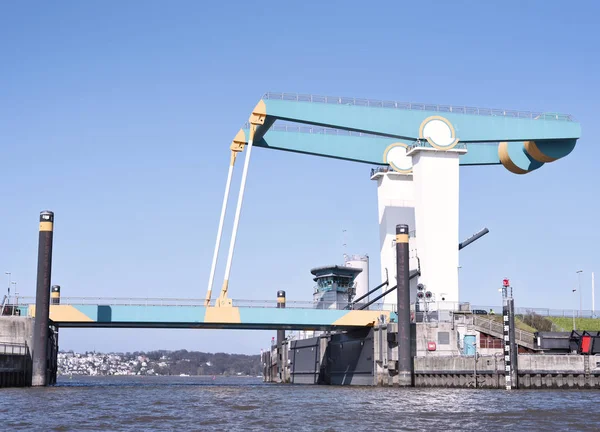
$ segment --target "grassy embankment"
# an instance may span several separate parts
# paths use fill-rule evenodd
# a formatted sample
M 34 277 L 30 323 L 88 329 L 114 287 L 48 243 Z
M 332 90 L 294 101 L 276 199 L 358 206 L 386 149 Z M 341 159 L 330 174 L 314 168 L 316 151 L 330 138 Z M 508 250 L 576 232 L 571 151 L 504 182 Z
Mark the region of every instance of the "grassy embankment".
M 515 322 L 517 328 L 526 331 L 533 333 L 537 331 L 559 331 L 568 332 L 573 330 L 573 319 L 568 317 L 550 317 L 537 315 L 520 315 L 516 317 Z M 576 318 L 575 321 L 576 329 L 580 330 L 595 331 L 600 331 L 600 318 Z M 498 322 L 502 322 L 502 315 L 489 315 L 485 317 L 493 319 Z
M 529 332 L 533 333 L 537 331 L 536 329 L 525 323 L 520 319 L 519 318 L 515 318 L 515 324 L 518 329 Z M 502 323 L 503 319 L 502 315 L 488 315 L 487 317 L 491 318 L 498 322 Z
M 577 330 L 600 331 L 600 319 L 588 318 L 575 318 L 575 323 Z M 563 331 L 569 331 L 573 330 L 573 319 L 566 317 L 547 317 L 547 319 L 554 323 L 557 327 Z

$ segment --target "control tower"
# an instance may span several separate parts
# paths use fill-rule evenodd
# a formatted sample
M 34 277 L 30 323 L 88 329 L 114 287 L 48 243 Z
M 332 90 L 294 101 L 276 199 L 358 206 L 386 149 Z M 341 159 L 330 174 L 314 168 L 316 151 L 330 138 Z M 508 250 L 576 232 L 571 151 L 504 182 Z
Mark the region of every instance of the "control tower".
M 356 286 L 355 279 L 358 274 L 362 272 L 363 269 L 345 266 L 332 265 L 332 266 L 317 267 L 310 271 L 315 276 L 313 280 L 316 282 L 313 295 L 314 307 L 320 309 L 343 309 L 350 303 L 356 292 Z

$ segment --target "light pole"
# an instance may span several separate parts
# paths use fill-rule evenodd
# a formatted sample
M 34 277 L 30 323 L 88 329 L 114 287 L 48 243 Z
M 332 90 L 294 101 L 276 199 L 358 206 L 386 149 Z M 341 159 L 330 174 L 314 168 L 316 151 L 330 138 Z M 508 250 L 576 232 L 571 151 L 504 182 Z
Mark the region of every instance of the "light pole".
M 581 276 L 582 270 L 578 270 L 576 273 L 578 274 L 578 287 L 580 300 L 579 313 L 579 317 L 581 317 L 582 311 L 582 299 L 581 280 Z
M 16 289 L 17 282 L 16 281 L 12 281 L 13 288 L 13 292 L 15 296 L 15 307 L 18 307 L 18 295 L 17 288 Z M 13 310 L 14 312 L 14 308 L 13 306 Z
M 8 278 L 8 298 L 10 301 L 10 295 L 11 279 L 11 272 L 5 272 Z
M 573 307 L 573 312 L 572 316 L 573 322 L 573 330 L 576 330 L 575 317 L 575 304 Z M 577 290 L 578 289 L 572 289 L 574 296 Z M 574 299 L 576 298 L 575 296 Z

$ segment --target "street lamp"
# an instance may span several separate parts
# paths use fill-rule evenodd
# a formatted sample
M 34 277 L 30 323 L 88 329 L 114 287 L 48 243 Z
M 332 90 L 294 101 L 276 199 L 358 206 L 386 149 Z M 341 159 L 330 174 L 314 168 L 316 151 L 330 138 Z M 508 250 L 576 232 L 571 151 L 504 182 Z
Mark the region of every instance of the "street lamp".
M 578 285 L 580 301 L 579 313 L 579 317 L 581 317 L 582 311 L 582 299 L 581 280 L 581 276 L 582 270 L 578 270 L 576 273 L 578 274 Z
M 17 283 L 16 281 L 12 281 L 13 288 L 13 292 L 15 296 L 16 300 L 15 303 L 17 307 L 18 305 L 18 294 L 17 289 L 16 287 Z
M 572 320 L 573 318 L 573 330 L 576 330 L 575 317 L 575 305 L 573 308 Z M 578 289 L 572 289 L 574 296 L 577 290 Z
M 8 297 L 10 300 L 10 295 L 11 279 L 11 272 L 5 272 L 5 273 L 8 277 Z

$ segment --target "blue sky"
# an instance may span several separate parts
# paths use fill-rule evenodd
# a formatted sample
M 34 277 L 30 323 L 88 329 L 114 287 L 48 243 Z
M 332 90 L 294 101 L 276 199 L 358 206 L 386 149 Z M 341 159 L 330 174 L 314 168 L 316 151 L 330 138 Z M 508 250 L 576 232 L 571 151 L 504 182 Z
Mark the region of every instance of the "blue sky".
M 583 269 L 584 301 L 590 304 L 590 272 L 596 270 L 600 280 L 598 170 L 600 151 L 595 138 L 600 132 L 597 116 L 600 74 L 597 27 L 598 3 L 590 1 L 567 6 L 562 2 L 480 1 L 362 2 L 339 1 L 269 2 L 64 1 L 60 2 L 0 2 L 0 272 L 11 271 L 22 295 L 34 295 L 37 252 L 37 221 L 40 210 L 51 209 L 56 213 L 53 282 L 62 285 L 62 296 L 204 297 L 229 158 L 228 145 L 264 91 L 280 91 L 499 108 L 571 113 L 582 123 L 583 135 L 572 155 L 525 176 L 515 176 L 500 166 L 461 168 L 460 237 L 465 238 L 486 225 L 491 233 L 461 253 L 461 299 L 482 305 L 499 303 L 497 288 L 504 276 L 511 277 L 518 305 L 571 309 L 577 270 Z M 343 229 L 347 230 L 348 252 L 371 255 L 371 284 L 379 283 L 376 185 L 368 179 L 371 166 L 256 148 L 253 154 L 230 287 L 232 298 L 275 299 L 277 289 L 285 289 L 290 300 L 309 300 L 312 292 L 311 267 L 342 261 Z M 266 346 L 273 332 L 157 330 L 63 330 L 60 348 L 82 350 L 188 349 L 253 353 Z M 221 285 L 227 248 L 223 248 L 215 286 Z M 337 198 L 330 191 L 352 191 L 353 205 L 343 195 Z M 226 246 L 234 211 L 230 211 L 223 241 Z M 239 184 L 240 168 L 233 184 Z

